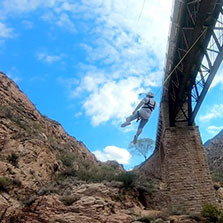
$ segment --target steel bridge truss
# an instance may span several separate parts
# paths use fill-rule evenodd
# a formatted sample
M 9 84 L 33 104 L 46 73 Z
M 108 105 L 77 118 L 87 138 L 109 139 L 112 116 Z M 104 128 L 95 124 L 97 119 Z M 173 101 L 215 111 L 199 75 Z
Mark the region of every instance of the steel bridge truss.
M 179 123 L 186 123 L 186 125 L 193 125 L 195 117 L 214 78 L 223 58 L 223 8 L 222 10 L 223 0 L 188 0 L 184 1 L 179 1 L 183 8 L 181 17 L 179 24 L 175 24 L 178 29 L 178 37 L 174 57 L 173 66 L 173 71 L 168 81 L 169 109 L 169 116 L 170 126 L 175 126 Z

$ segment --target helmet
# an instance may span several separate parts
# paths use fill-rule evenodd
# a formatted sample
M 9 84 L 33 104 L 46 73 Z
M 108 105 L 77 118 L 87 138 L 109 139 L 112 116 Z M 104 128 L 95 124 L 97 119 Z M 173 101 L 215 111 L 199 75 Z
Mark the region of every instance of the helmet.
M 148 97 L 153 98 L 154 98 L 154 94 L 152 92 L 148 92 L 147 95 Z

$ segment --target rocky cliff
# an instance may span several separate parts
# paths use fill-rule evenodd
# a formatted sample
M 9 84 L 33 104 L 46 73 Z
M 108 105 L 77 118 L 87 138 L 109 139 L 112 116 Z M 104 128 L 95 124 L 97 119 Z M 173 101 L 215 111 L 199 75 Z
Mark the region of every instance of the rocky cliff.
M 89 152 L 85 145 L 67 134 L 59 123 L 41 115 L 34 106 L 13 81 L 9 79 L 2 73 L 0 73 L 0 149 L 1 153 L 0 158 L 0 175 L 6 175 L 23 183 L 21 185 L 26 191 L 26 186 L 35 190 L 45 183 L 50 181 L 57 171 L 62 169 L 64 162 L 71 162 L 68 158 L 70 154 L 74 154 L 74 165 L 78 168 L 78 161 L 81 160 L 92 163 L 96 162 L 94 155 Z
M 0 222 L 5 223 L 57 223 L 111 223 L 170 222 L 197 222 L 190 216 L 169 216 L 168 207 L 165 206 L 165 189 L 162 188 L 162 183 L 158 182 L 154 179 L 147 176 L 146 181 L 142 176 L 135 173 L 125 172 L 121 166 L 114 162 L 101 163 L 96 160 L 83 143 L 68 135 L 59 123 L 44 116 L 40 113 L 13 81 L 8 78 L 5 74 L 0 73 Z M 206 222 L 201 220 L 200 218 L 198 222 Z M 158 211 L 153 209 L 159 207 Z
M 139 198 L 140 194 L 137 190 L 125 190 L 132 185 L 134 176 L 130 174 L 125 174 L 123 167 L 112 161 L 105 163 L 98 162 L 93 154 L 87 149 L 83 143 L 68 135 L 59 123 L 48 118 L 42 115 L 29 100 L 25 94 L 19 89 L 17 85 L 4 74 L 0 72 L 0 188 L 0 222 L 26 223 L 31 222 L 61 222 L 68 223 L 103 222 L 112 223 L 131 222 L 136 215 L 133 213 L 138 213 L 145 208 Z
M 10 198 L 1 194 L 0 201 L 0 214 L 6 214 L 6 208 L 13 206 L 9 203 L 20 206 L 20 203 L 28 199 L 31 194 L 34 194 L 44 186 L 52 181 L 59 172 L 64 171 L 69 167 L 78 170 L 84 162 L 91 164 L 97 163 L 94 155 L 89 152 L 85 145 L 67 134 L 59 123 L 41 115 L 29 100 L 24 93 L 20 91 L 17 85 L 4 74 L 0 72 L 0 161 L 0 190 L 6 193 Z
M 222 130 L 214 137 L 206 142 L 204 145 L 208 160 L 211 173 L 212 173 L 214 179 L 219 178 L 217 177 L 222 178 L 221 180 L 223 180 L 223 134 L 223 130 Z

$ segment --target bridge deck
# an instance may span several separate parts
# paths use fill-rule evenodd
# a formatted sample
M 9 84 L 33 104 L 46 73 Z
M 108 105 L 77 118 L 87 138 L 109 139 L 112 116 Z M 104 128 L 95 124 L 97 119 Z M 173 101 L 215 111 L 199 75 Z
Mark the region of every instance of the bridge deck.
M 161 103 L 156 141 L 156 149 L 160 148 L 159 147 L 163 132 L 166 127 L 184 125 L 193 125 L 195 117 L 211 83 L 218 69 L 223 58 L 223 9 L 222 11 L 223 0 L 201 0 L 175 0 L 173 10 L 173 14 L 171 18 L 171 25 L 169 37 L 169 42 L 166 60 L 165 71 Z M 213 58 L 213 52 L 215 53 Z

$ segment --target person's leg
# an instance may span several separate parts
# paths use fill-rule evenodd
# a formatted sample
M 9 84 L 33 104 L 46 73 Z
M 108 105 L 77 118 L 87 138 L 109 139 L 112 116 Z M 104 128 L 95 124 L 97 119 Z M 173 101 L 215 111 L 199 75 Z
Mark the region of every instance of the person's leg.
M 139 114 L 137 111 L 136 113 L 126 118 L 126 121 L 120 126 L 122 127 L 126 127 L 126 126 L 131 124 L 131 120 L 132 121 L 136 119 L 139 118 Z
M 133 144 L 136 144 L 137 142 L 138 137 L 142 132 L 144 127 L 148 121 L 148 119 L 141 119 L 140 121 L 136 135 L 134 137 Z

